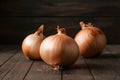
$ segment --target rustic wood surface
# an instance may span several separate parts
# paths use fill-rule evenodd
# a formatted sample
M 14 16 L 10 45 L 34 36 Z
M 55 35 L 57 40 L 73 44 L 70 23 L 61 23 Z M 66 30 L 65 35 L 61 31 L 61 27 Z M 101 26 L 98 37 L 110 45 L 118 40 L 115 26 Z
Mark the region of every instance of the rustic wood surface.
M 1 45 L 0 48 L 1 48 L 0 53 L 0 80 L 120 80 L 120 69 L 119 71 L 120 65 L 120 45 L 107 45 L 102 54 L 96 57 L 92 58 L 85 58 L 80 56 L 76 63 L 67 68 L 64 68 L 60 70 L 54 70 L 48 65 L 41 60 L 30 60 L 26 59 L 22 52 L 20 47 L 16 46 L 9 46 L 11 45 L 5 47 L 5 46 Z M 3 46 L 3 48 L 1 47 Z

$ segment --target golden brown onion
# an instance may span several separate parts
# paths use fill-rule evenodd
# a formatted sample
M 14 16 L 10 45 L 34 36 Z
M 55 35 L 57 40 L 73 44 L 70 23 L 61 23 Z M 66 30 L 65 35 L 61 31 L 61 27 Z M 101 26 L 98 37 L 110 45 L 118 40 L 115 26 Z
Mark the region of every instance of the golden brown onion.
M 90 24 L 92 23 L 86 24 L 85 24 L 82 22 L 80 22 L 80 24 L 82 28 L 83 29 L 79 31 L 75 37 L 75 40 L 79 46 L 80 54 L 85 57 L 93 57 L 101 53 L 103 50 L 106 44 L 106 37 L 102 30 L 98 29 L 100 28 L 95 27 L 92 25 Z
M 34 34 L 31 34 L 26 37 L 22 43 L 22 50 L 26 58 L 31 59 L 41 59 L 40 55 L 39 54 L 39 49 L 40 45 L 44 38 L 45 38 L 43 34 L 43 30 L 44 26 L 42 24 Z
M 50 65 L 55 69 L 59 69 L 61 67 L 70 65 L 74 63 L 75 63 L 75 62 L 77 59 L 79 55 L 79 48 L 77 44 L 74 40 L 75 39 L 73 39 L 65 34 L 65 29 L 63 28 L 59 28 L 58 26 L 57 31 L 58 33 L 54 35 L 52 35 L 43 40 L 42 44 L 41 42 L 40 51 L 40 55 L 43 60 L 44 61 L 48 64 Z

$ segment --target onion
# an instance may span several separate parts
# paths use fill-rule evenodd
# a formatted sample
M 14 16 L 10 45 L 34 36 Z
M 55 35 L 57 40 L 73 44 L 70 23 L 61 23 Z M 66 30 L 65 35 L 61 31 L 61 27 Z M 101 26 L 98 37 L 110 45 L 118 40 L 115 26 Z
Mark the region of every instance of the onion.
M 99 28 L 95 27 L 90 23 L 89 24 L 85 24 L 82 22 L 80 22 L 80 24 L 82 28 L 82 30 L 78 32 L 76 36 L 75 35 L 75 40 L 79 46 L 80 54 L 81 55 L 84 57 L 93 57 L 101 53 L 103 50 L 106 44 L 106 37 L 104 33 Z
M 42 44 L 41 42 L 40 51 L 40 55 L 44 62 L 45 62 L 53 67 L 53 69 L 57 70 L 61 68 L 62 67 L 72 65 L 77 59 L 79 55 L 79 48 L 76 42 L 71 37 L 67 36 L 65 32 L 65 28 L 61 28 L 57 27 L 57 31 L 58 33 L 54 35 L 52 35 L 43 40 Z
M 39 54 L 39 49 L 40 45 L 44 38 L 43 31 L 44 26 L 42 24 L 34 34 L 31 34 L 26 37 L 22 43 L 22 50 L 26 58 L 31 59 L 41 59 L 40 55 Z

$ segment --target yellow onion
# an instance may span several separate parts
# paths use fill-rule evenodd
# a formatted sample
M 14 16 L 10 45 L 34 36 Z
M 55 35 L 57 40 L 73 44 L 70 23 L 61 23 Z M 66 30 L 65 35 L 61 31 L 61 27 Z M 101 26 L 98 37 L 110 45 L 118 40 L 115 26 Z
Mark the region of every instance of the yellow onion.
M 43 34 L 43 30 L 44 26 L 42 24 L 35 33 L 29 35 L 23 40 L 22 45 L 22 49 L 23 53 L 27 59 L 41 59 L 40 55 L 39 54 L 39 48 L 41 43 L 45 37 Z
M 45 62 L 53 67 L 53 69 L 60 69 L 60 68 L 65 66 L 72 65 L 77 59 L 79 55 L 79 48 L 76 42 L 70 37 L 66 35 L 65 28 L 61 28 L 57 27 L 57 31 L 58 33 L 54 35 L 52 35 L 43 40 L 42 44 L 41 42 L 40 51 L 40 55 L 44 62 Z
M 82 22 L 80 22 L 80 23 L 82 30 L 79 31 L 75 37 L 75 41 L 76 41 L 79 47 L 80 52 L 80 56 L 81 55 L 85 57 L 93 57 L 101 53 L 103 50 L 106 44 L 106 37 L 102 30 L 98 29 L 100 28 L 94 27 L 90 22 L 89 24 L 85 24 Z

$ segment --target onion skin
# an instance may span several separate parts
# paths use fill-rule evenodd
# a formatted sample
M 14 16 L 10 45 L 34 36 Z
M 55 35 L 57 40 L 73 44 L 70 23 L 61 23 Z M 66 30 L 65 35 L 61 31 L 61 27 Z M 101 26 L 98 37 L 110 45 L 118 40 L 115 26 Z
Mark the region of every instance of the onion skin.
M 39 48 L 41 43 L 45 37 L 43 34 L 43 30 L 44 26 L 42 24 L 37 31 L 33 34 L 28 35 L 23 41 L 22 44 L 22 49 L 23 53 L 27 59 L 41 59 L 40 55 L 39 54 Z
M 95 56 L 100 54 L 100 52 L 101 54 L 106 45 L 106 37 L 104 33 L 99 28 L 92 26 L 94 25 L 89 24 L 85 24 L 82 22 L 80 22 L 80 24 L 82 28 L 82 30 L 80 30 L 80 33 L 79 31 L 75 37 L 75 40 L 77 43 L 79 47 L 80 53 L 81 56 L 86 57 L 95 57 Z
M 74 40 L 75 39 L 73 39 L 65 34 L 65 29 L 63 28 L 57 28 L 58 32 L 57 34 L 53 35 L 50 36 L 43 40 L 42 44 L 41 42 L 40 51 L 40 55 L 43 60 L 44 61 L 48 64 L 50 65 L 55 69 L 60 69 L 58 68 L 74 64 L 77 59 L 79 55 L 79 48 L 77 44 Z

